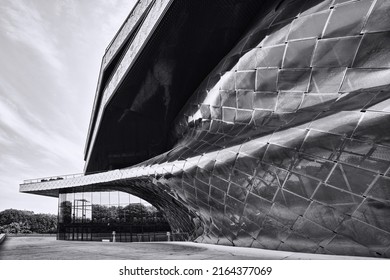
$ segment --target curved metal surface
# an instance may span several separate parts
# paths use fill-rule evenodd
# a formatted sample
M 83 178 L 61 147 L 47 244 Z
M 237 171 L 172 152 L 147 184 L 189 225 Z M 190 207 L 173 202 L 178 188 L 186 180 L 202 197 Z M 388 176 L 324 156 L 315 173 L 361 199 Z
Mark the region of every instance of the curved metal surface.
M 285 1 L 280 8 L 259 16 L 259 20 L 202 84 L 184 109 L 176 129 L 177 137 L 180 141 L 164 160 L 175 162 L 182 159 L 185 163 L 181 176 L 181 188 L 176 192 L 201 217 L 203 233 L 197 240 L 203 242 L 293 251 L 340 254 L 383 256 L 389 257 L 390 233 L 389 221 L 390 207 L 389 200 L 390 124 L 389 25 L 374 21 L 390 9 L 385 1 L 361 1 L 306 1 Z M 171 184 L 167 181 L 166 185 L 176 189 L 178 184 Z

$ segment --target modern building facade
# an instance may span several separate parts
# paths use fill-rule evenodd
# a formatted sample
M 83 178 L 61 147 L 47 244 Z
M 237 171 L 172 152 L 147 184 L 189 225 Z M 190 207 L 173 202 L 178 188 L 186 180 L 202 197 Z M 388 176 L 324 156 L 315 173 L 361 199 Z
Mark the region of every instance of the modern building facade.
M 60 198 L 60 206 L 65 193 L 91 193 L 108 190 L 136 195 L 162 211 L 173 232 L 187 233 L 190 240 L 206 243 L 314 253 L 390 257 L 390 16 L 390 2 L 385 0 L 221 0 L 217 1 L 167 0 L 146 0 L 139 1 L 107 49 L 103 58 L 85 152 L 86 163 L 83 177 L 63 177 L 58 180 L 29 180 L 20 186 L 20 191 Z
M 120 242 L 147 241 L 167 241 L 167 233 L 171 231 L 170 227 L 163 215 L 152 206 L 148 205 L 137 198 L 125 192 L 114 191 L 109 189 L 92 188 L 88 191 L 60 191 L 58 202 L 58 230 L 57 239 L 62 240 L 99 241 L 106 240 Z M 183 235 L 173 235 L 172 238 L 176 240 L 188 237 Z

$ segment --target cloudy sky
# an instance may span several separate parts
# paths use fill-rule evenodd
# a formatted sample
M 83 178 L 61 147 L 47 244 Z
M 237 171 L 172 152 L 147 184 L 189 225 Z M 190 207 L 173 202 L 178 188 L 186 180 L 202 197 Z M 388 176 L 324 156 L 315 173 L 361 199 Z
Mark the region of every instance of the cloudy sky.
M 30 210 L 40 213 L 57 213 L 57 199 L 28 194 L 18 193 L 19 185 L 26 179 L 65 174 L 82 173 L 84 165 L 83 153 L 101 60 L 107 46 L 131 10 L 137 0 L 1 0 L 0 11 L 0 211 L 9 208 Z

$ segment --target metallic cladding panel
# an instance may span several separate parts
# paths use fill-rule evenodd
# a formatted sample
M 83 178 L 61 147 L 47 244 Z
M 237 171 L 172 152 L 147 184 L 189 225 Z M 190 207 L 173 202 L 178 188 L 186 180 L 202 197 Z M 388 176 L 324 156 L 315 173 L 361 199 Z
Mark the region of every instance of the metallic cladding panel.
M 384 3 L 368 0 L 331 5 L 331 1 L 324 1 L 310 7 L 302 1 L 290 2 L 301 7 L 296 9 L 295 14 L 289 14 L 289 0 L 275 12 L 262 15 L 245 37 L 226 57 L 194 94 L 177 125 L 177 132 L 181 139 L 176 148 L 179 154 L 186 147 L 184 160 L 200 157 L 193 171 L 184 171 L 186 177 L 198 177 L 198 173 L 208 173 L 201 178 L 219 195 L 215 199 L 210 192 L 196 207 L 203 209 L 205 230 L 198 241 L 229 244 L 284 250 L 325 253 L 379 256 L 389 257 L 390 234 L 388 217 L 390 213 L 389 196 L 372 197 L 370 193 L 379 180 L 382 188 L 388 189 L 390 151 L 389 50 L 389 24 L 375 24 L 370 17 L 379 17 L 378 6 L 390 10 Z M 224 204 L 224 212 L 214 219 L 214 199 Z M 206 171 L 200 164 L 206 157 L 209 163 Z M 196 201 L 198 194 L 197 188 L 195 194 L 184 192 Z M 214 176 L 227 183 L 211 183 Z M 214 87 L 207 86 L 210 80 L 214 81 Z M 234 58 L 236 64 L 227 63 Z M 380 29 L 370 28 L 379 25 Z
M 197 242 L 315 253 L 390 257 L 390 46 L 389 42 L 390 22 L 386 17 L 390 12 L 387 1 L 322 1 L 296 1 L 283 1 L 280 7 L 259 12 L 258 20 L 202 83 L 178 116 L 174 130 L 178 143 L 168 152 L 132 167 L 68 180 L 22 185 L 21 191 L 42 191 L 57 188 L 103 184 L 109 186 L 127 188 L 142 198 L 158 204 L 161 197 L 160 209 L 166 211 L 168 220 L 174 229 L 190 231 Z

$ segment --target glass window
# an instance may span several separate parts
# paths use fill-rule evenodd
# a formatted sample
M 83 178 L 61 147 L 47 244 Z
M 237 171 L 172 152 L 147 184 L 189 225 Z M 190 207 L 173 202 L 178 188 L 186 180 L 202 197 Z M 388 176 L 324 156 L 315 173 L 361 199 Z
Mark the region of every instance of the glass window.
M 123 192 L 119 192 L 119 205 L 125 206 L 129 204 L 130 202 L 130 194 Z
M 60 202 L 66 201 L 71 202 L 73 202 L 74 198 L 74 193 L 63 193 L 65 194 L 61 194 L 61 197 L 64 199 Z
M 101 202 L 100 195 L 101 197 L 101 192 L 92 192 L 92 204 L 101 204 Z
M 83 199 L 84 193 L 82 192 L 76 192 L 74 195 L 74 199 L 76 200 L 81 199 Z
M 147 202 L 137 197 L 124 192 L 112 191 L 95 192 L 81 192 L 66 194 L 60 194 L 59 199 L 59 230 L 58 235 L 59 239 L 77 240 L 100 240 L 106 237 L 110 237 L 113 230 L 117 232 L 118 241 L 131 241 L 121 238 L 131 232 L 136 234 L 143 232 L 148 234 L 156 229 L 155 225 L 156 221 L 155 217 L 159 212 Z M 159 231 L 170 231 L 169 226 L 160 212 L 161 218 L 158 225 Z
M 66 194 L 59 194 L 59 206 L 62 202 L 66 201 Z
M 84 194 L 83 198 L 87 201 L 89 205 L 92 203 L 92 194 L 91 192 L 88 192 L 84 193 Z
M 109 205 L 110 203 L 110 196 L 109 192 L 101 192 L 101 200 L 100 204 L 103 205 Z
M 113 206 L 118 206 L 119 204 L 119 193 L 118 191 L 114 191 L 109 193 L 110 197 L 110 205 Z

